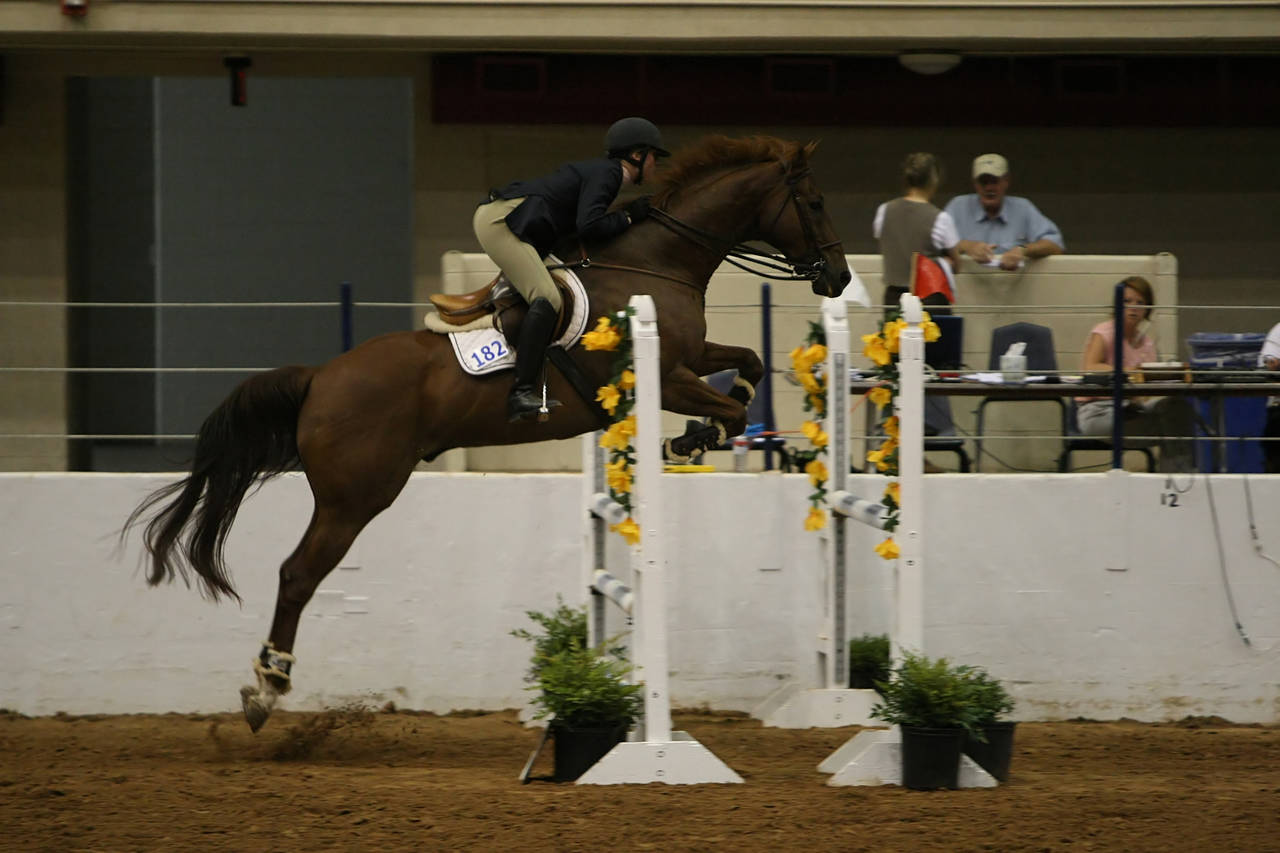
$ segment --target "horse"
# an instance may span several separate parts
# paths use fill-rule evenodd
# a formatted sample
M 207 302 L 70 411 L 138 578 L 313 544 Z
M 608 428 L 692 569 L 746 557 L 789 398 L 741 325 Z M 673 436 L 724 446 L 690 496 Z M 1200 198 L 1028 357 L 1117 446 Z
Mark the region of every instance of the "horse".
M 544 421 L 507 422 L 505 402 L 510 383 L 507 371 L 475 377 L 462 370 L 446 337 L 425 329 L 379 335 L 319 366 L 285 366 L 242 381 L 207 417 L 199 431 L 189 475 L 150 494 L 133 511 L 119 534 L 122 541 L 143 521 L 147 584 L 154 586 L 180 575 L 189 587 L 193 573 L 205 598 L 238 598 L 224 560 L 224 543 L 247 491 L 284 471 L 302 468 L 315 500 L 311 518 L 295 550 L 282 562 L 271 631 L 253 665 L 258 683 L 241 688 L 242 708 L 251 730 L 258 731 L 291 684 L 298 619 L 321 581 L 335 568 L 362 529 L 396 499 L 419 460 L 430 461 L 451 448 L 528 443 L 570 437 L 608 425 L 598 405 L 576 392 L 560 371 L 547 370 L 547 394 L 564 402 Z M 589 318 L 615 314 L 638 292 L 651 294 L 661 334 L 661 407 L 711 425 L 686 435 L 680 453 L 711 446 L 746 429 L 746 406 L 765 371 L 751 349 L 706 341 L 705 292 L 713 272 L 745 242 L 764 241 L 821 296 L 838 296 L 852 277 L 808 163 L 817 146 L 762 136 L 737 139 L 713 135 L 675 154 L 651 199 L 651 214 L 605 244 L 579 246 L 578 274 L 588 291 Z M 575 347 L 571 356 L 593 389 L 609 380 L 612 353 Z M 739 383 L 723 395 L 700 378 L 736 367 Z

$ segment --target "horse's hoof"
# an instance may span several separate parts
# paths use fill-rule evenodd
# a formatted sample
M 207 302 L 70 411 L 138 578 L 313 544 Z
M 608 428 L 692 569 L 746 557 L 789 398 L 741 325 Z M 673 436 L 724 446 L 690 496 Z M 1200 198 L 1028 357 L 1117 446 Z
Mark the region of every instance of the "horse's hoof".
M 272 709 L 270 704 L 264 701 L 261 692 L 254 686 L 244 685 L 240 691 L 244 716 L 253 733 L 257 732 L 265 723 L 269 717 Z

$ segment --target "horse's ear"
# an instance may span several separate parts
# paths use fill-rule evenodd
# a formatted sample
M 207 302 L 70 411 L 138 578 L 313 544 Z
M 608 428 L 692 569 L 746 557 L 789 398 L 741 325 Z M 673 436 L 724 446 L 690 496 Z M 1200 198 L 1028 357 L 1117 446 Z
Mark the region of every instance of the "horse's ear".
M 820 144 L 820 140 L 813 140 L 804 145 L 803 152 L 804 159 L 809 160 Z

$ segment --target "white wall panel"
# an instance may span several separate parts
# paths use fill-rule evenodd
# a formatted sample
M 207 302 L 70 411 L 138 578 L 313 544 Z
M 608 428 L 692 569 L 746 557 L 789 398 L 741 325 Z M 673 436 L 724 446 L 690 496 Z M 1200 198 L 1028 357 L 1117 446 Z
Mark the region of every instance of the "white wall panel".
M 1011 686 L 1021 719 L 1104 718 L 1177 719 L 1190 714 L 1217 714 L 1236 721 L 1280 722 L 1280 569 L 1255 554 L 1248 534 L 1250 496 L 1264 550 L 1280 553 L 1280 481 L 1222 475 L 1176 483 L 1179 505 L 1169 507 L 1164 476 L 1122 475 L 943 475 L 927 477 L 926 651 L 985 666 Z M 305 480 L 296 474 L 272 482 L 244 504 L 226 553 L 245 603 L 212 605 L 179 584 L 148 590 L 139 574 L 137 537 L 116 555 L 114 535 L 131 505 L 166 479 L 153 475 L 2 474 L 0 492 L 0 706 L 29 714 L 232 710 L 270 623 L 277 565 L 295 544 L 311 511 Z M 400 499 L 365 531 L 303 616 L 289 708 L 314 709 L 355 699 L 437 711 L 520 706 L 529 647 L 508 632 L 528 624 L 523 612 L 553 608 L 557 593 L 577 601 L 580 483 L 574 475 L 414 474 Z M 821 581 L 817 537 L 802 530 L 808 481 L 799 475 L 668 475 L 672 687 L 676 704 L 747 710 L 789 679 L 810 683 Z M 851 538 L 850 633 L 887 630 L 892 567 L 870 553 L 880 533 L 854 525 Z M 1241 624 L 1253 644 L 1246 647 L 1233 625 L 1217 553 L 1219 535 Z M 857 492 L 879 494 L 878 478 L 855 478 Z M 615 565 L 624 565 L 621 539 L 612 544 Z

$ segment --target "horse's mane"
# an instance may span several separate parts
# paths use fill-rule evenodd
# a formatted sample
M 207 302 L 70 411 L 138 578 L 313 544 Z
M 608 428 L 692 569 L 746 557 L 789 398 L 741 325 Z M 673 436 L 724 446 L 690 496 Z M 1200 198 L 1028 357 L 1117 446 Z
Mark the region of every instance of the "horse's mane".
M 711 135 L 686 148 L 677 151 L 663 171 L 660 185 L 652 199 L 654 206 L 661 206 L 676 192 L 708 173 L 734 167 L 764 162 L 790 163 L 805 147 L 800 143 L 763 135 L 740 138 L 732 138 L 721 135 Z

